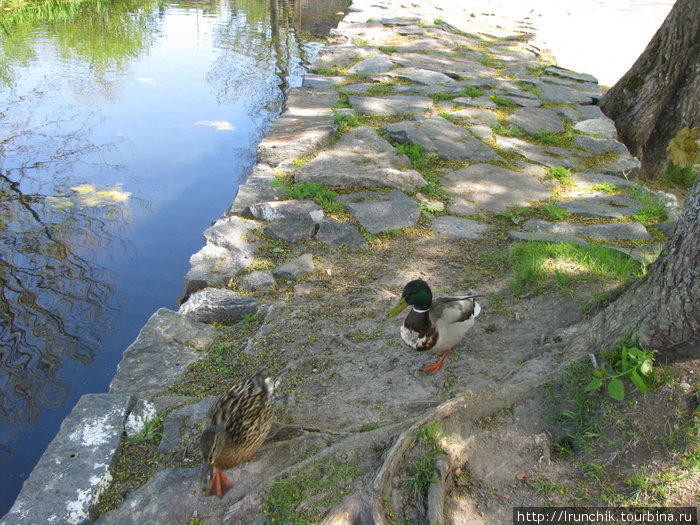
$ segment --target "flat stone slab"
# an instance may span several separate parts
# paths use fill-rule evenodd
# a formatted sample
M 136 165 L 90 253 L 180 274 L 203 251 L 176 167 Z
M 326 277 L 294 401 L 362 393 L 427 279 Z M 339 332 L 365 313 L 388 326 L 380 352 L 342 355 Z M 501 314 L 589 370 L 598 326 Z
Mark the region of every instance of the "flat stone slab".
M 252 171 L 248 176 L 244 184 L 239 185 L 236 196 L 226 215 L 252 216 L 249 209 L 249 205 L 261 201 L 277 200 L 279 196 L 278 191 L 272 184 L 275 179 L 275 174 L 271 167 L 265 164 L 256 164 Z
M 370 115 L 391 116 L 405 114 L 421 113 L 430 109 L 433 105 L 433 99 L 422 97 L 402 96 L 384 97 L 386 98 L 374 97 L 361 97 L 349 95 L 348 99 L 351 106 L 357 113 L 365 115 Z
M 470 107 L 457 110 L 450 113 L 450 116 L 466 123 L 478 123 L 485 124 L 492 127 L 498 123 L 498 115 L 496 111 L 489 109 L 474 107 Z
M 310 73 L 305 75 L 302 81 L 302 87 L 304 87 L 312 89 L 329 90 L 335 85 L 341 83 L 346 78 L 341 76 L 324 76 Z
M 325 214 L 322 208 L 312 200 L 308 199 L 301 200 L 291 199 L 293 200 L 260 202 L 254 204 L 249 207 L 252 214 L 255 218 L 266 222 L 270 222 L 284 220 L 298 220 L 309 219 L 315 223 L 320 223 Z
M 274 277 L 278 279 L 297 279 L 313 271 L 314 269 L 312 254 L 306 253 L 280 266 L 272 271 Z
M 57 435 L 48 446 L 24 484 L 13 506 L 0 522 L 4 525 L 57 523 L 78 525 L 92 522 L 90 515 L 96 514 L 98 497 L 109 485 L 112 478 L 112 471 L 117 458 L 120 440 L 128 413 L 135 400 L 130 394 L 88 394 L 82 396 L 71 412 L 63 421 Z
M 343 201 L 350 212 L 370 233 L 374 234 L 390 230 L 397 230 L 416 225 L 419 219 L 421 211 L 418 203 L 400 191 L 392 190 L 388 195 L 376 192 L 355 193 L 338 197 Z
M 247 315 L 253 315 L 258 312 L 259 301 L 252 297 L 242 297 L 230 290 L 219 288 L 206 288 L 191 295 L 185 303 L 180 306 L 179 313 L 194 321 L 202 323 L 210 323 L 225 321 L 238 322 Z
M 321 182 L 330 186 L 357 187 L 379 187 L 392 188 L 410 192 L 426 184 L 425 180 L 420 173 L 413 168 L 408 158 L 399 152 L 388 142 L 371 129 L 363 126 L 354 129 L 344 134 L 336 144 L 324 151 L 297 171 L 295 181 Z
M 174 410 L 168 414 L 163 423 L 163 428 L 161 441 L 158 448 L 158 453 L 167 453 L 175 451 L 179 449 L 183 442 L 182 435 L 187 434 L 197 436 L 201 434 L 200 424 L 204 419 L 209 408 L 217 396 L 209 396 L 196 403 Z
M 596 105 L 568 105 L 566 106 L 560 106 L 553 108 L 555 112 L 567 120 L 576 123 L 580 122 L 584 120 L 606 118 L 600 107 Z
M 544 200 L 548 198 L 551 191 L 534 176 L 517 172 L 489 164 L 474 164 L 464 169 L 453 172 L 442 178 L 442 183 L 451 198 L 457 203 L 465 204 L 460 201 L 465 199 L 472 203 L 474 207 L 494 212 L 502 212 L 513 206 L 529 206 L 531 202 Z M 453 212 L 453 204 L 449 209 Z M 518 188 L 517 192 L 511 189 Z
M 109 393 L 133 394 L 145 399 L 164 392 L 169 385 L 179 380 L 189 365 L 202 357 L 201 349 L 212 343 L 219 333 L 213 326 L 196 322 L 177 312 L 162 308 L 155 312 L 141 330 L 136 339 L 125 351 L 116 373 L 110 384 Z
M 557 114 L 550 109 L 545 109 L 527 107 L 517 110 L 505 120 L 511 124 L 516 125 L 523 129 L 529 135 L 534 137 L 539 133 L 561 133 L 565 131 L 565 127 Z
M 571 234 L 559 233 L 527 232 L 522 232 L 513 230 L 509 232 L 508 236 L 510 240 L 518 242 L 565 242 L 585 246 L 590 245 L 587 241 Z
M 613 140 L 617 140 L 617 131 L 614 122 L 608 118 L 601 118 L 597 119 L 591 119 L 583 120 L 574 125 L 574 129 L 581 132 L 596 136 Z
M 311 71 L 316 73 L 322 70 L 336 67 L 340 68 L 344 68 L 348 67 L 355 62 L 378 54 L 378 50 L 349 45 L 328 45 L 316 56 L 309 68 Z
M 478 108 L 497 109 L 499 106 L 487 95 L 483 95 L 481 96 L 472 98 L 470 97 L 457 97 L 452 101 L 462 105 Z
M 325 218 L 320 225 L 317 233 L 315 239 L 331 247 L 336 248 L 343 246 L 352 246 L 356 247 L 365 245 L 366 241 L 356 226 L 343 222 L 339 222 L 331 218 Z
M 503 160 L 497 153 L 483 142 L 472 135 L 465 129 L 452 123 L 448 120 L 438 115 L 422 121 L 405 121 L 383 126 L 379 128 L 401 144 L 414 143 L 420 144 L 425 155 L 435 154 L 442 160 L 484 162 Z
M 274 239 L 292 243 L 298 242 L 312 238 L 316 229 L 316 223 L 310 217 L 299 219 L 284 219 L 271 222 L 264 230 L 265 235 Z
M 242 277 L 239 281 L 237 288 L 241 290 L 249 291 L 253 290 L 269 288 L 275 288 L 277 284 L 270 270 L 256 270 Z
M 190 269 L 184 278 L 185 299 L 191 294 L 208 286 L 217 287 L 225 286 L 231 278 L 235 277 L 252 263 L 254 259 L 255 245 L 247 241 L 247 236 L 259 225 L 255 222 L 234 215 L 219 220 L 212 226 L 203 231 L 207 243 L 202 249 L 190 257 Z
M 572 166 L 572 162 L 567 157 L 571 155 L 566 149 L 549 146 L 543 146 L 530 143 L 515 137 L 507 137 L 496 135 L 496 144 L 506 150 L 515 152 L 530 161 L 548 167 L 555 167 L 560 166 L 568 168 Z
M 600 183 L 608 183 L 623 188 L 627 187 L 638 188 L 638 184 L 623 177 L 600 173 L 589 172 L 585 173 L 578 173 L 576 176 L 576 180 L 579 185 L 582 183 L 591 187 L 592 187 Z
M 539 107 L 543 105 L 542 101 L 536 98 L 525 97 L 509 94 L 502 97 L 508 100 L 519 106 L 524 107 L 529 107 L 534 108 Z
M 340 95 L 335 91 L 327 91 L 305 88 L 293 88 L 288 96 L 287 109 L 278 119 L 273 122 L 269 130 L 257 147 L 257 157 L 259 162 L 275 167 L 283 161 L 307 155 L 327 146 L 334 138 L 337 131 L 337 125 L 334 114 L 331 108 L 337 101 Z
M 539 96 L 542 101 L 564 104 L 593 104 L 593 97 L 581 91 L 565 86 L 553 84 L 546 82 L 540 82 L 537 86 L 539 90 Z
M 635 222 L 631 223 L 623 223 L 597 224 L 586 226 L 571 222 L 550 223 L 537 219 L 530 219 L 521 226 L 526 231 L 549 233 L 560 233 L 578 236 L 609 240 L 646 240 L 651 238 L 651 236 L 643 225 Z
M 603 193 L 595 193 L 586 196 L 585 198 L 568 201 L 560 201 L 556 202 L 557 206 L 570 212 L 578 215 L 603 218 L 620 219 L 631 216 L 642 208 L 642 204 L 636 199 L 628 195 L 623 194 L 617 195 L 610 195 Z
M 450 77 L 442 73 L 425 69 L 413 67 L 402 67 L 389 72 L 389 76 L 418 84 L 427 85 L 452 85 L 456 84 L 456 81 Z
M 393 68 L 394 64 L 388 56 L 384 55 L 377 56 L 368 58 L 354 65 L 347 70 L 348 74 L 355 75 L 375 75 L 386 72 Z
M 589 74 L 580 73 L 570 70 L 556 66 L 550 66 L 544 70 L 544 75 L 551 75 L 562 78 L 574 80 L 581 82 L 592 82 L 597 84 L 597 78 Z
M 432 225 L 432 230 L 437 234 L 443 235 L 447 237 L 460 239 L 475 240 L 480 238 L 488 229 L 488 226 L 482 223 L 473 220 L 460 218 L 451 216 L 441 216 L 434 219 Z

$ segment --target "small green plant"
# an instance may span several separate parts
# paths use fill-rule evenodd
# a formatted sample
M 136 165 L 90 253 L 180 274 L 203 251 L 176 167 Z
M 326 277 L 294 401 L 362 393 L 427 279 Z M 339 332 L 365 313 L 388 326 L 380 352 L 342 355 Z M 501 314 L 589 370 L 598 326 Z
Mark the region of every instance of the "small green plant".
M 499 212 L 497 215 L 498 216 L 505 219 L 513 224 L 517 226 L 526 220 L 523 214 L 527 209 L 523 207 L 510 211 Z
M 677 166 L 682 167 L 686 167 L 693 166 L 700 163 L 700 148 L 697 143 L 700 139 L 700 127 L 692 127 L 686 126 L 680 130 L 674 138 L 668 143 L 667 150 L 670 155 L 671 162 Z
M 382 52 L 390 55 L 398 51 L 398 46 L 378 46 L 378 49 Z
M 493 126 L 493 131 L 499 135 L 509 137 L 518 137 L 522 136 L 524 132 L 518 127 L 513 125 L 503 125 L 499 123 Z
M 430 444 L 434 450 L 441 451 L 442 449 L 440 442 L 442 435 L 442 424 L 439 420 L 432 423 L 423 427 L 419 431 L 419 438 L 428 444 Z
M 539 141 L 546 144 L 561 147 L 565 147 L 571 142 L 572 138 L 569 134 L 557 132 L 548 132 L 543 131 L 535 133 L 534 138 Z
M 685 189 L 691 189 L 697 175 L 696 170 L 693 166 L 689 166 L 681 167 L 674 164 L 670 163 L 667 169 L 665 176 L 673 185 Z
M 666 208 L 657 196 L 644 187 L 638 186 L 631 190 L 632 195 L 642 203 L 642 208 L 637 211 L 632 217 L 637 221 L 643 224 L 647 225 L 664 222 L 667 218 Z
M 348 130 L 359 126 L 360 124 L 355 114 L 341 114 L 334 110 L 335 120 L 339 127 L 339 130 L 342 134 Z
M 495 103 L 499 106 L 506 107 L 513 107 L 517 105 L 516 103 L 509 99 L 501 96 L 495 95 L 491 95 L 490 97 L 493 101 Z
M 434 24 L 439 25 L 444 23 L 443 19 L 437 18 L 434 20 Z
M 567 168 L 560 166 L 549 169 L 545 178 L 548 179 L 556 179 L 563 186 L 569 186 L 574 184 L 574 178 L 570 170 L 567 169 Z
M 473 98 L 479 97 L 484 95 L 484 91 L 481 90 L 471 85 L 467 85 L 465 89 L 466 89 L 466 95 Z
M 438 451 L 433 451 L 422 453 L 418 459 L 409 468 L 409 476 L 403 482 L 404 486 L 408 487 L 411 492 L 418 503 L 422 502 L 424 496 L 430 484 L 440 481 L 436 478 L 432 462 L 433 458 L 437 455 Z
M 372 86 L 368 88 L 367 93 L 373 95 L 381 96 L 390 94 L 393 90 L 396 84 L 395 80 L 390 82 L 380 83 Z
M 162 423 L 166 413 L 160 413 L 154 418 L 145 422 L 141 431 L 136 435 L 128 439 L 133 443 L 138 443 L 155 440 L 162 435 Z
M 538 209 L 543 213 L 548 221 L 560 221 L 570 217 L 571 213 L 564 209 L 557 206 L 552 201 L 548 201 Z
M 428 171 L 432 165 L 438 161 L 437 155 L 431 154 L 424 156 L 422 146 L 417 143 L 411 143 L 409 144 L 398 144 L 396 148 L 398 152 L 407 156 L 415 168 L 422 173 Z
M 620 191 L 619 187 L 611 183 L 607 182 L 596 183 L 592 188 L 593 190 L 613 194 L 617 193 Z
M 622 378 L 628 378 L 634 386 L 643 393 L 648 392 L 653 380 L 654 363 L 653 352 L 642 349 L 637 345 L 628 346 L 624 342 L 610 352 L 603 351 L 602 355 L 605 360 L 600 369 L 592 371 L 594 376 L 585 388 L 585 392 L 599 390 L 606 381 L 608 393 L 615 400 L 622 401 L 625 397 L 625 390 Z
M 344 204 L 337 200 L 337 194 L 321 183 L 304 181 L 306 182 L 297 182 L 288 188 L 286 196 L 290 199 L 311 199 L 323 208 L 327 213 L 334 213 L 344 209 Z

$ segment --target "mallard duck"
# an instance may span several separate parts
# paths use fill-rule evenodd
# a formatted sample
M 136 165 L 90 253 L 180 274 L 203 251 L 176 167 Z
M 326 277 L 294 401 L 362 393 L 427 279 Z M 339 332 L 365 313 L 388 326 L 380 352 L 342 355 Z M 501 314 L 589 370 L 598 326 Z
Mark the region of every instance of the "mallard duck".
M 206 486 L 211 480 L 205 495 L 210 496 L 213 489 L 220 499 L 229 487 L 233 486 L 221 470 L 232 468 L 245 461 L 251 460 L 267 436 L 272 422 L 272 396 L 273 388 L 272 379 L 261 370 L 247 379 L 242 383 L 231 387 L 213 402 L 207 414 L 208 425 L 203 432 L 200 441 L 203 460 L 202 475 L 202 486 Z M 217 469 L 212 477 L 211 471 Z
M 390 310 L 388 316 L 393 317 L 410 305 L 413 307 L 406 317 L 400 331 L 403 341 L 413 349 L 442 355 L 438 362 L 425 364 L 421 370 L 429 374 L 434 374 L 439 370 L 450 351 L 472 327 L 481 310 L 480 306 L 474 299 L 480 295 L 472 295 L 438 298 L 433 301 L 431 289 L 425 281 L 418 279 L 410 282 L 404 287 L 400 301 Z

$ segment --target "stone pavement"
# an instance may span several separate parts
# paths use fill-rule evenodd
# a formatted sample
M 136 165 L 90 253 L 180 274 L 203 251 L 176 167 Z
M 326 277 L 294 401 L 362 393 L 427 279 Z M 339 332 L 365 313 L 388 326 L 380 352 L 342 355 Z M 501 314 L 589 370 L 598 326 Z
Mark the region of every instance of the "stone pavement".
M 306 253 L 271 271 L 247 272 L 256 254 L 256 234 L 290 244 L 312 238 L 333 248 L 362 246 L 369 236 L 416 225 L 426 209 L 434 235 L 476 240 L 490 231 L 482 218 L 492 213 L 516 218 L 522 207 L 556 206 L 556 217 L 514 221 L 509 239 L 605 244 L 647 261 L 659 248 L 660 233 L 655 236 L 633 216 L 652 204 L 662 203 L 671 222 L 679 209 L 672 196 L 650 192 L 633 182 L 640 164 L 618 140 L 614 125 L 595 104 L 602 96 L 595 77 L 559 68 L 528 42 L 532 28 L 525 23 L 488 13 L 454 18 L 423 1 L 414 3 L 411 11 L 391 0 L 356 0 L 334 34 L 334 38 L 316 58 L 301 86 L 290 91 L 285 110 L 258 147 L 258 162 L 226 214 L 204 233 L 206 245 L 191 258 L 180 312 L 158 311 L 127 351 L 107 394 L 79 403 L 29 479 L 13 508 L 0 524 L 45 522 L 90 523 L 97 498 L 108 482 L 127 416 L 137 423 L 185 399 L 150 400 L 174 382 L 213 338 L 210 322 L 257 312 L 257 301 L 222 288 L 235 279 L 242 290 L 274 288 L 278 279 L 297 279 L 314 269 L 313 255 Z M 100 523 L 150 522 L 158 508 L 160 522 L 167 523 L 182 508 L 191 515 L 202 503 L 190 496 L 177 503 L 156 487 L 140 508 L 133 502 L 102 517 Z M 346 210 L 341 219 L 330 217 L 313 200 L 286 200 L 274 180 L 279 176 L 292 177 L 295 182 L 321 182 L 337 191 Z M 206 406 L 172 411 L 165 423 L 162 443 L 175 447 L 184 428 L 207 411 Z M 440 190 L 437 198 L 427 190 L 428 174 L 415 167 L 418 145 Z M 186 469 L 169 482 L 191 486 L 193 475 Z M 92 421 L 100 425 L 98 439 L 84 433 Z M 99 423 L 109 406 L 110 425 Z M 658 227 L 668 233 L 673 222 Z M 405 153 L 414 147 L 413 163 Z M 209 508 L 213 521 L 222 516 Z

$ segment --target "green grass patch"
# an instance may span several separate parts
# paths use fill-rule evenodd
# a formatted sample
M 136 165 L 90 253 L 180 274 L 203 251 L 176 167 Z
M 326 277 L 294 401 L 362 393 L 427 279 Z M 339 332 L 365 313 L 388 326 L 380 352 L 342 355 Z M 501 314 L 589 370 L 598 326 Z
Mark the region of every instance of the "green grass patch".
M 378 96 L 382 96 L 387 95 L 393 92 L 394 86 L 398 83 L 395 81 L 390 82 L 381 83 L 371 86 L 367 91 L 368 94 Z
M 400 47 L 396 46 L 378 46 L 378 49 L 382 52 L 386 54 L 390 55 L 398 51 Z
M 573 139 L 576 133 L 570 132 L 546 132 L 537 132 L 534 137 L 536 141 L 544 144 L 564 148 L 573 146 Z
M 484 91 L 481 90 L 471 85 L 467 85 L 465 89 L 466 89 L 466 93 L 469 97 L 474 98 L 479 97 L 484 95 Z
M 286 188 L 285 195 L 289 199 L 299 199 L 297 200 L 311 199 L 324 209 L 328 213 L 335 213 L 344 210 L 344 204 L 337 200 L 337 194 L 322 183 L 316 182 L 298 182 Z
M 499 135 L 509 137 L 520 137 L 524 135 L 523 130 L 517 126 L 498 123 L 492 127 L 493 131 Z
M 351 483 L 358 475 L 357 469 L 349 462 L 338 463 L 328 458 L 314 461 L 308 468 L 294 475 L 274 481 L 262 508 L 266 523 L 279 523 L 301 525 L 316 523 L 320 522 L 329 508 L 338 504 L 349 489 Z
M 611 280 L 623 283 L 629 279 L 643 275 L 645 269 L 641 263 L 614 250 L 599 246 L 582 246 L 570 243 L 524 242 L 513 245 L 508 256 L 513 268 L 513 276 L 509 285 L 512 291 L 517 294 L 529 292 L 538 293 L 553 286 L 569 292 L 576 282 L 596 280 Z
M 567 168 L 560 166 L 549 169 L 545 178 L 549 180 L 556 179 L 560 184 L 560 185 L 565 187 L 570 186 L 574 184 L 574 178 L 572 172 Z
M 664 176 L 665 179 L 669 181 L 670 184 L 679 188 L 687 190 L 691 189 L 697 176 L 697 169 L 692 166 L 680 167 L 672 163 L 670 163 Z
M 341 134 L 353 128 L 360 126 L 360 123 L 355 114 L 341 114 L 334 110 L 335 120 L 339 127 L 339 131 Z
M 509 99 L 501 96 L 495 95 L 491 95 L 490 97 L 492 101 L 498 105 L 498 106 L 507 107 L 509 108 L 517 106 L 517 104 Z
M 620 193 L 620 188 L 612 183 L 606 182 L 602 182 L 594 185 L 592 189 L 596 191 L 600 191 L 611 194 L 616 194 Z
M 548 222 L 553 222 L 565 220 L 571 216 L 571 213 L 564 209 L 557 206 L 554 202 L 549 201 L 542 205 L 538 209 L 544 217 Z
M 633 215 L 633 219 L 645 225 L 650 225 L 663 222 L 668 219 L 666 208 L 657 196 L 646 188 L 642 186 L 636 186 L 627 190 L 630 194 L 641 202 L 643 207 Z

